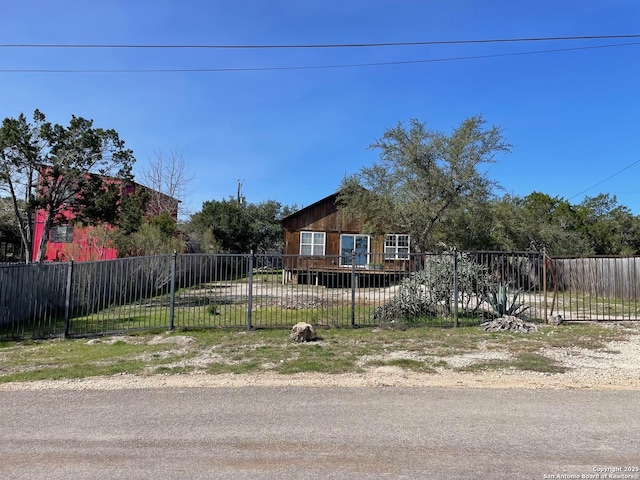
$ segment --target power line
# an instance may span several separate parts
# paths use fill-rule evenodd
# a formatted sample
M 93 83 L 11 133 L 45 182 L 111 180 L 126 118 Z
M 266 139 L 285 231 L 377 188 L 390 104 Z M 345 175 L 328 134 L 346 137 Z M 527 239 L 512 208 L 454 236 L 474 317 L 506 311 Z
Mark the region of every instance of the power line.
M 560 36 L 554 37 L 535 37 L 488 39 L 449 40 L 433 41 L 401 42 L 355 43 L 320 44 L 269 44 L 265 45 L 247 44 L 231 44 L 227 45 L 217 44 L 81 44 L 0 44 L 0 48 L 43 48 L 96 49 L 311 49 L 334 48 L 360 48 L 410 46 L 473 44 L 502 43 L 557 41 L 566 41 L 640 38 L 640 34 L 626 34 L 624 35 Z
M 154 69 L 0 69 L 0 73 L 201 73 L 236 72 L 284 71 L 329 69 L 386 66 L 433 63 L 482 59 L 529 55 L 573 51 L 588 50 L 640 45 L 640 42 L 629 42 L 631 43 L 614 44 L 567 48 L 496 54 L 439 58 L 435 59 L 396 61 L 364 63 L 306 66 L 262 67 L 216 68 Z
M 595 184 L 576 194 L 568 199 L 568 201 L 573 199 L 600 185 L 605 182 L 625 171 L 637 164 L 640 163 L 640 159 L 633 162 L 617 172 L 609 176 Z

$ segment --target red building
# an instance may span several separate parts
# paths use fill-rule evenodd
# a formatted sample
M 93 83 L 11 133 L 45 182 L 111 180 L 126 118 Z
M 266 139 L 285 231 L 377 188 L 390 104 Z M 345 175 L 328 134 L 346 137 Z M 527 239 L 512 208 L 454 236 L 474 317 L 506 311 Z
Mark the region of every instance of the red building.
M 74 214 L 71 208 L 60 213 L 65 220 L 52 227 L 49 237 L 44 258 L 45 261 L 66 261 L 70 260 L 79 261 L 105 260 L 117 258 L 118 252 L 112 243 L 110 234 L 113 230 L 112 226 L 107 224 L 99 226 L 82 226 L 74 222 Z M 164 211 L 168 211 L 175 220 L 177 220 L 179 200 L 173 198 L 134 182 L 127 189 L 128 193 L 132 193 L 130 189 L 144 189 L 149 192 L 151 198 L 147 206 L 147 216 L 158 215 Z M 33 241 L 32 261 L 36 261 L 41 238 L 43 233 L 46 214 L 42 209 L 35 212 Z

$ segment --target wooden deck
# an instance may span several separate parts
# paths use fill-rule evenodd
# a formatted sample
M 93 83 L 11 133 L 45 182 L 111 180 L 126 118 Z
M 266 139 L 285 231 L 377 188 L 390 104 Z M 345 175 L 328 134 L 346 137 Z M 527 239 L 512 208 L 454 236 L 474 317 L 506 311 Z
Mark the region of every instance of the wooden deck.
M 398 283 L 410 273 L 408 261 L 386 261 L 380 264 L 370 264 L 362 266 L 343 265 L 339 265 L 339 257 L 332 258 L 322 257 L 298 257 L 283 260 L 283 283 L 309 284 L 337 288 L 350 288 L 353 282 L 357 287 L 383 287 Z

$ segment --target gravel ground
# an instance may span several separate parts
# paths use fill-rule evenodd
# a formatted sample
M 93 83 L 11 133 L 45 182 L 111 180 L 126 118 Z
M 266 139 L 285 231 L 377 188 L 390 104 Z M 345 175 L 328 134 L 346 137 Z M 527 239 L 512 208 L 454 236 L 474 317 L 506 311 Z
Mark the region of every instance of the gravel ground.
M 459 372 L 444 368 L 437 368 L 437 373 L 421 373 L 389 366 L 368 369 L 362 373 L 334 374 L 307 373 L 284 375 L 271 372 L 248 374 L 222 374 L 214 375 L 199 373 L 169 375 L 165 374 L 133 375 L 125 374 L 106 377 L 94 377 L 83 379 L 0 384 L 0 390 L 88 389 L 97 390 L 123 389 L 162 388 L 273 386 L 356 387 L 389 386 L 414 387 L 436 386 L 453 387 L 548 389 L 601 389 L 640 390 L 640 321 L 632 324 L 625 323 L 625 328 L 630 332 L 625 341 L 610 342 L 604 349 L 592 350 L 568 347 L 540 352 L 568 369 L 565 373 L 541 373 L 508 369 L 494 370 L 477 373 Z M 460 367 L 491 359 L 504 360 L 509 358 L 508 353 L 497 350 L 480 349 L 469 354 L 443 358 L 450 367 Z M 411 358 L 411 352 L 392 352 L 393 358 Z

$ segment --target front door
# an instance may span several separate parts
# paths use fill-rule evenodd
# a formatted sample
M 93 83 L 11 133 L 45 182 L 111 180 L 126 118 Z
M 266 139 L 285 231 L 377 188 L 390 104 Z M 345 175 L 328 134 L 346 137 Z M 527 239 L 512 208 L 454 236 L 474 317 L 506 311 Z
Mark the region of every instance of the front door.
M 346 266 L 351 266 L 354 262 L 357 267 L 365 267 L 368 265 L 369 249 L 369 236 L 365 235 L 341 235 L 341 265 Z

